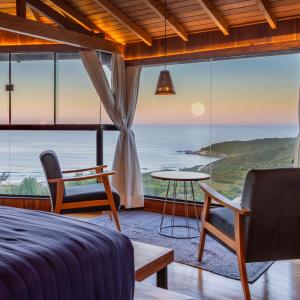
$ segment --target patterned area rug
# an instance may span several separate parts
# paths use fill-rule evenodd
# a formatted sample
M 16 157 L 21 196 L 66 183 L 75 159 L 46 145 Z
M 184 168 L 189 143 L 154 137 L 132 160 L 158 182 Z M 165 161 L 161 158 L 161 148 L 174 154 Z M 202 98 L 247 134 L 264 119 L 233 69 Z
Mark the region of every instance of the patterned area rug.
M 175 261 L 181 263 L 206 270 L 222 276 L 238 280 L 240 279 L 236 256 L 209 236 L 206 238 L 205 251 L 201 265 L 197 260 L 198 238 L 186 239 L 178 239 L 165 237 L 158 234 L 157 229 L 159 227 L 161 219 L 161 214 L 157 213 L 149 212 L 138 210 L 119 211 L 119 217 L 123 233 L 133 240 L 174 249 L 175 257 Z M 273 262 L 251 263 L 247 264 L 248 283 L 253 283 L 271 266 Z M 104 227 L 114 229 L 115 227 L 113 222 L 109 220 L 108 216 L 101 216 L 88 221 Z M 175 217 L 176 224 L 185 224 L 185 219 L 182 217 Z M 170 225 L 170 216 L 166 216 L 164 225 Z M 195 220 L 193 226 L 197 226 Z

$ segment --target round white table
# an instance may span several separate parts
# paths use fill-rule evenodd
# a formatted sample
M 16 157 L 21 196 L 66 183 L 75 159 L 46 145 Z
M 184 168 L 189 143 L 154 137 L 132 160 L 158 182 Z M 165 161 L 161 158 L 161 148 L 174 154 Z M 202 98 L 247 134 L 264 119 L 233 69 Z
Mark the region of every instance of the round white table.
M 157 172 L 151 173 L 151 177 L 161 180 L 168 181 L 167 189 L 162 215 L 160 226 L 158 229 L 158 233 L 163 236 L 182 239 L 190 238 L 194 238 L 199 236 L 200 228 L 196 202 L 195 199 L 193 183 L 199 181 L 206 180 L 210 178 L 208 174 L 197 172 L 173 171 L 161 171 Z M 175 222 L 176 204 L 178 203 L 184 204 L 184 216 L 185 220 L 184 224 L 176 223 Z M 189 210 L 189 206 L 190 202 L 188 199 L 188 185 L 190 185 L 190 189 L 192 197 L 192 202 L 195 210 L 195 214 L 196 228 L 190 221 Z M 171 203 L 171 214 L 170 221 L 169 225 L 164 223 L 165 219 L 165 215 L 167 203 Z M 179 182 L 182 182 L 183 186 L 183 190 L 184 200 L 177 200 L 177 187 Z M 173 186 L 173 195 L 170 199 L 169 196 L 171 185 Z

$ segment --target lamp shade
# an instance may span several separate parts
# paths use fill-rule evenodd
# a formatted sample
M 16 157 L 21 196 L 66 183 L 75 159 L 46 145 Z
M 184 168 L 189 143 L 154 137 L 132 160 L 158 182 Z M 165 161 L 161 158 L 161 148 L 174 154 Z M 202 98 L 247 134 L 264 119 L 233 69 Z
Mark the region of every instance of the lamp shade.
M 155 95 L 172 95 L 176 94 L 173 84 L 170 72 L 167 70 L 162 70 L 160 73 L 157 84 L 155 92 Z

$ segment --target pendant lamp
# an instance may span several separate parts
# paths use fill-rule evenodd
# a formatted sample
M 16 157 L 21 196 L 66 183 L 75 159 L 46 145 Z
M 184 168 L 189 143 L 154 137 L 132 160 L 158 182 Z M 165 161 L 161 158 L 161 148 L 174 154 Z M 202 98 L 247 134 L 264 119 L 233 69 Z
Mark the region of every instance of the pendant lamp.
M 169 71 L 169 70 L 166 69 L 166 62 L 165 65 L 164 70 L 161 71 L 159 75 L 158 81 L 156 86 L 155 95 L 172 95 L 176 94 L 173 83 L 171 75 Z M 164 5 L 165 11 L 165 27 L 164 46 L 164 55 L 166 58 L 166 46 L 167 40 L 166 27 L 167 23 L 166 14 L 166 0 L 165 1 L 165 7 Z

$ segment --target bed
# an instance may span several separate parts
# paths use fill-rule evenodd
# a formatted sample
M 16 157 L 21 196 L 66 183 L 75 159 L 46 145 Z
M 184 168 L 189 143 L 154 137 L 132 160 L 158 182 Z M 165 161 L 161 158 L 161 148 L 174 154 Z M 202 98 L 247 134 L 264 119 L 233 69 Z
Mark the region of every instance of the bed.
M 133 246 L 127 237 L 119 233 L 85 222 L 48 213 L 7 207 L 0 207 L 0 300 L 27 300 L 59 299 L 66 300 L 94 300 L 126 300 L 133 299 L 134 289 L 134 265 Z

